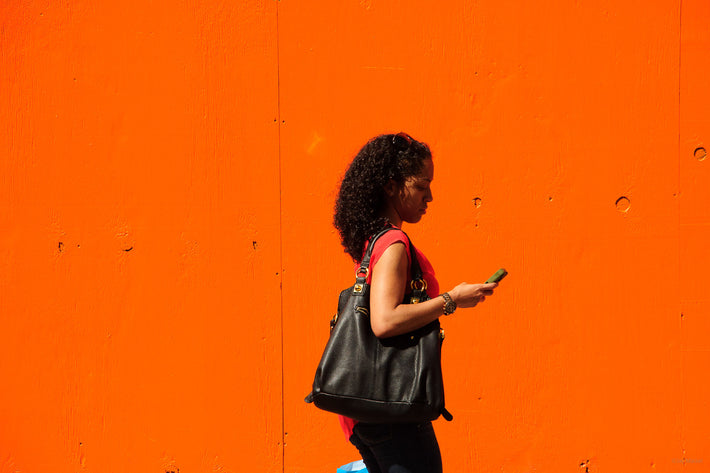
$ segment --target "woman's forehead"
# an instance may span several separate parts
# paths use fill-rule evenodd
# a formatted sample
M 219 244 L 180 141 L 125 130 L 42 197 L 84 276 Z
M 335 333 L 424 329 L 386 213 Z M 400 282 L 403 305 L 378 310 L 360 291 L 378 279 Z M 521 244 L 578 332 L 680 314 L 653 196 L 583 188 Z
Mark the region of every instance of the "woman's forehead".
M 434 172 L 434 165 L 432 159 L 427 159 L 423 161 L 423 168 L 421 172 L 418 177 L 429 181 L 433 180 Z

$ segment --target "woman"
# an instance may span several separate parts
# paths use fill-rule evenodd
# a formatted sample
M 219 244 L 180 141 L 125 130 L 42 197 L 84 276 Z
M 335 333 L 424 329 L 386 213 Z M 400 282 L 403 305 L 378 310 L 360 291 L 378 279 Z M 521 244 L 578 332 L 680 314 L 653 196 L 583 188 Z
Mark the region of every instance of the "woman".
M 444 315 L 450 315 L 458 308 L 474 307 L 492 293 L 497 284 L 460 284 L 449 291 L 418 304 L 402 304 L 408 284 L 411 258 L 408 239 L 401 230 L 403 223 L 417 223 L 426 212 L 429 203 L 433 200 L 431 185 L 434 175 L 433 160 L 428 146 L 404 133 L 393 135 L 381 135 L 372 139 L 359 151 L 346 172 L 341 184 L 335 208 L 334 225 L 338 229 L 345 251 L 359 264 L 369 239 L 387 225 L 395 226 L 376 241 L 372 253 L 368 278 L 370 285 L 370 313 L 372 330 L 377 337 L 384 338 L 406 333 L 424 326 Z M 350 441 L 358 448 L 370 473 L 393 473 L 442 472 L 441 456 L 431 422 L 420 424 L 375 424 L 358 422 L 341 416 L 341 424 Z M 430 296 L 439 294 L 439 286 L 430 262 L 419 250 L 415 249 Z

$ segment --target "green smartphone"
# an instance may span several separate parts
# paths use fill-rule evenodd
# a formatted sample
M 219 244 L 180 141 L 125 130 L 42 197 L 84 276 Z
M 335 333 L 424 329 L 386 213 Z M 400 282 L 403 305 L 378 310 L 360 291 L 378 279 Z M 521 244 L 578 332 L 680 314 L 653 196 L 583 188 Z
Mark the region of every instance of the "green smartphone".
M 502 268 L 495 273 L 485 282 L 486 284 L 491 283 L 496 283 L 503 279 L 508 274 L 506 270 Z

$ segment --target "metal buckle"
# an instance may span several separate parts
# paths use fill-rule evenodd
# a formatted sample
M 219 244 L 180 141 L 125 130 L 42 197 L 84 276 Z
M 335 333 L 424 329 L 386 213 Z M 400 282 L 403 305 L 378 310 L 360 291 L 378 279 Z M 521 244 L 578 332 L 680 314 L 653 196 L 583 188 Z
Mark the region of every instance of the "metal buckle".
M 332 332 L 336 324 L 339 317 L 339 314 L 336 313 L 332 318 L 330 322 L 330 331 Z
M 412 290 L 417 290 L 421 291 L 427 289 L 427 284 L 425 280 L 423 279 L 420 279 L 416 280 L 412 280 L 410 284 Z M 416 285 L 417 282 L 421 283 L 421 287 L 417 288 Z

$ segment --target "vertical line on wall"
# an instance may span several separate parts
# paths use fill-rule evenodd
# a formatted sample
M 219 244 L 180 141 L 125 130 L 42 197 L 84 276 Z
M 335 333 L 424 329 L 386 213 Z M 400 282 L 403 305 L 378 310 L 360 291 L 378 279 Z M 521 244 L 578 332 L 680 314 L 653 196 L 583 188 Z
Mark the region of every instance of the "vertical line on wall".
M 677 118 L 678 122 L 678 138 L 677 147 L 678 145 L 677 162 L 677 182 L 676 186 L 678 207 L 678 229 L 680 233 L 680 210 L 681 164 L 682 148 L 681 144 L 682 110 L 681 92 L 682 72 L 682 0 L 679 0 L 679 13 L 678 60 L 679 64 L 678 71 L 678 114 Z M 680 263 L 680 245 L 679 243 L 678 260 Z
M 677 196 L 678 239 L 677 243 L 678 269 L 680 274 L 682 271 L 681 247 L 682 243 L 681 208 L 681 194 L 682 144 L 681 140 L 682 136 L 682 45 L 683 32 L 682 29 L 683 7 L 683 1 L 679 0 L 678 60 L 679 64 L 678 71 L 678 127 L 677 160 L 678 164 L 677 173 L 677 184 L 676 188 Z M 680 439 L 682 458 L 685 459 L 685 434 L 684 430 L 685 414 L 685 405 L 684 401 L 685 391 L 685 384 L 684 367 L 685 369 L 683 334 L 683 294 L 681 289 L 678 313 L 674 315 L 680 318 L 679 326 L 680 338 Z
M 281 404 L 281 456 L 282 472 L 285 472 L 285 411 L 284 400 L 285 396 L 284 371 L 284 308 L 283 285 L 284 279 L 283 274 L 284 270 L 283 263 L 283 224 L 282 195 L 283 191 L 282 186 L 282 168 L 281 113 L 280 72 L 280 41 L 279 18 L 279 6 L 280 0 L 276 0 L 276 65 L 277 87 L 277 119 L 278 163 L 279 220 L 278 224 L 279 230 L 279 280 L 280 302 L 280 338 Z

